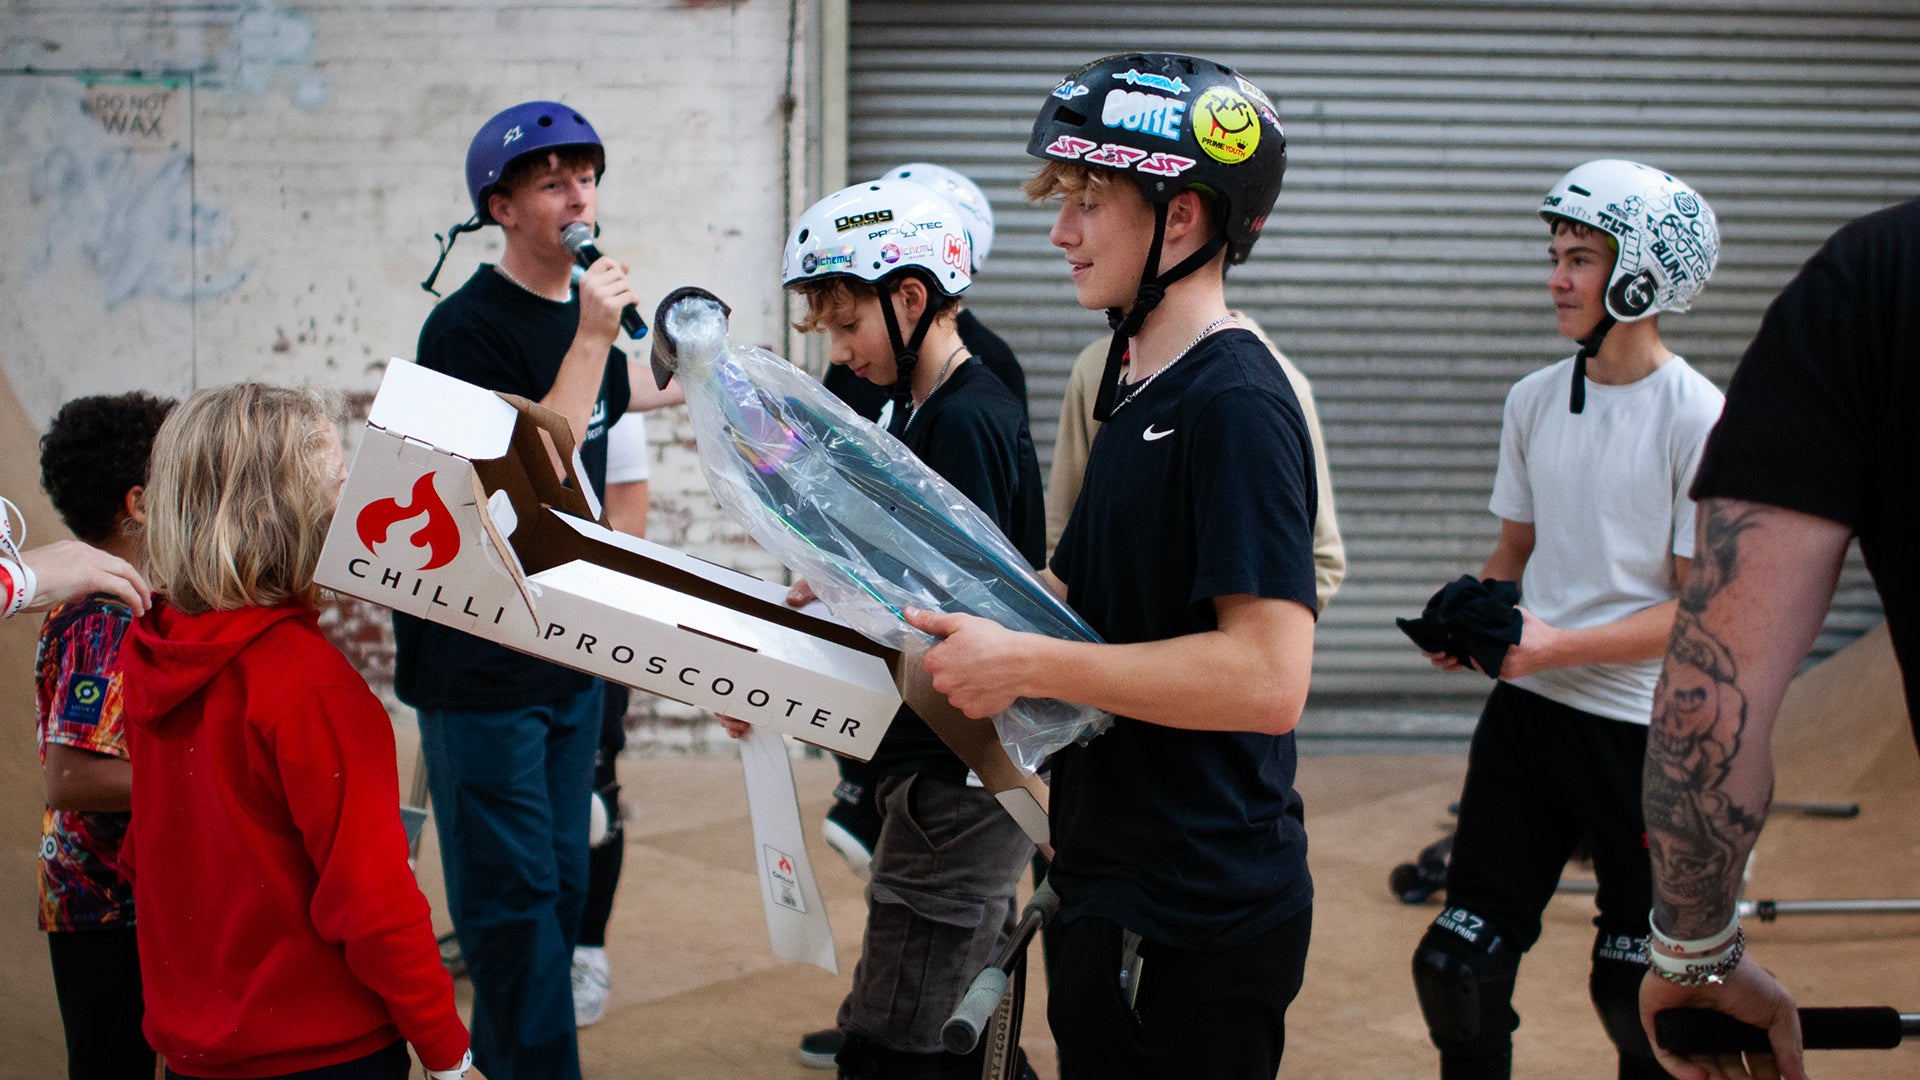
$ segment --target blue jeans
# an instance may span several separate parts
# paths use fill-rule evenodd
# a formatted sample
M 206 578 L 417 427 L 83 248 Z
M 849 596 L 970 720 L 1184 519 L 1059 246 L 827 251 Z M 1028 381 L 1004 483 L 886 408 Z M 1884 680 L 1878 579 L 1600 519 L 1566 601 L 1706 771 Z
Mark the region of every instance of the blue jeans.
M 599 683 L 560 705 L 491 712 L 420 710 L 422 745 L 444 868 L 448 906 L 474 990 L 472 1045 L 476 1067 L 492 1080 L 580 1080 L 569 972 L 587 889 L 589 810 L 594 758 L 602 722 L 602 687 Z

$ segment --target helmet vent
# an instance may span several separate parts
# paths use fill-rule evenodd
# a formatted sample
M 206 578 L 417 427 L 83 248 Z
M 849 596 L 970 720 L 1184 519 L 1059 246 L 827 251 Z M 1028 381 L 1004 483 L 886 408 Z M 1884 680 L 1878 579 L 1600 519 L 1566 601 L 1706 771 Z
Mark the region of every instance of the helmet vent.
M 1061 106 L 1056 111 L 1055 115 L 1058 121 L 1076 127 L 1083 127 L 1087 125 L 1089 119 L 1086 115 L 1065 106 Z
M 796 238 L 796 242 L 805 243 L 810 235 L 810 229 L 803 228 Z
M 1577 185 L 1569 185 L 1568 190 L 1581 196 L 1591 197 L 1592 193 L 1588 190 Z

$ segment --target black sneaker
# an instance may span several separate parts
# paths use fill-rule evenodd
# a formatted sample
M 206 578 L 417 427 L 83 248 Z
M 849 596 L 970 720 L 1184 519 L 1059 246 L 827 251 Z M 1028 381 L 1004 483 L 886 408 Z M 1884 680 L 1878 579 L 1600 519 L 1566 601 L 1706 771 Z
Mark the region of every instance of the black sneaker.
M 836 1057 L 844 1043 L 844 1034 L 837 1027 L 804 1034 L 795 1053 L 797 1062 L 807 1068 L 826 1070 L 836 1069 Z

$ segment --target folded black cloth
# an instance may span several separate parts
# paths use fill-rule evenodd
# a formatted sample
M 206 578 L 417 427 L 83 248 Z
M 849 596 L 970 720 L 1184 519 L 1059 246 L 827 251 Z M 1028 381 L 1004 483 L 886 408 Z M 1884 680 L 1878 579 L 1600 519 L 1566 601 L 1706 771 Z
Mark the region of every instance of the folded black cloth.
M 1397 626 L 1425 651 L 1443 653 L 1496 678 L 1508 649 L 1521 641 L 1522 617 L 1517 607 L 1520 595 L 1517 582 L 1463 576 L 1433 594 L 1419 619 L 1396 619 Z

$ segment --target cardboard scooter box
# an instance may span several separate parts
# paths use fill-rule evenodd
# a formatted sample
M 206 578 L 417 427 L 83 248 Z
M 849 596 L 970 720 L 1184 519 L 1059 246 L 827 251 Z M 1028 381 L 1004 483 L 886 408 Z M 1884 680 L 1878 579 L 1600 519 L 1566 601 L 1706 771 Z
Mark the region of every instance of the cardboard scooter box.
M 854 631 L 817 604 L 802 612 L 785 604 L 786 588 L 605 528 L 563 417 L 527 400 L 483 389 L 403 360 L 393 360 L 378 391 L 315 575 L 321 585 L 635 688 L 737 718 L 862 761 L 873 755 L 904 696 L 1043 849 L 1048 840 L 1046 785 L 1013 765 L 990 724 L 965 718 L 927 684 L 924 669 Z
M 529 401 L 495 393 L 405 361 L 395 360 L 377 394 L 315 575 L 325 587 L 483 637 L 520 651 L 636 688 L 741 719 L 863 761 L 873 756 L 901 701 L 895 675 L 901 657 L 829 616 L 786 606 L 784 588 L 603 527 L 591 488 L 577 481 L 582 469 L 564 418 Z M 567 468 L 563 485 L 554 463 Z

